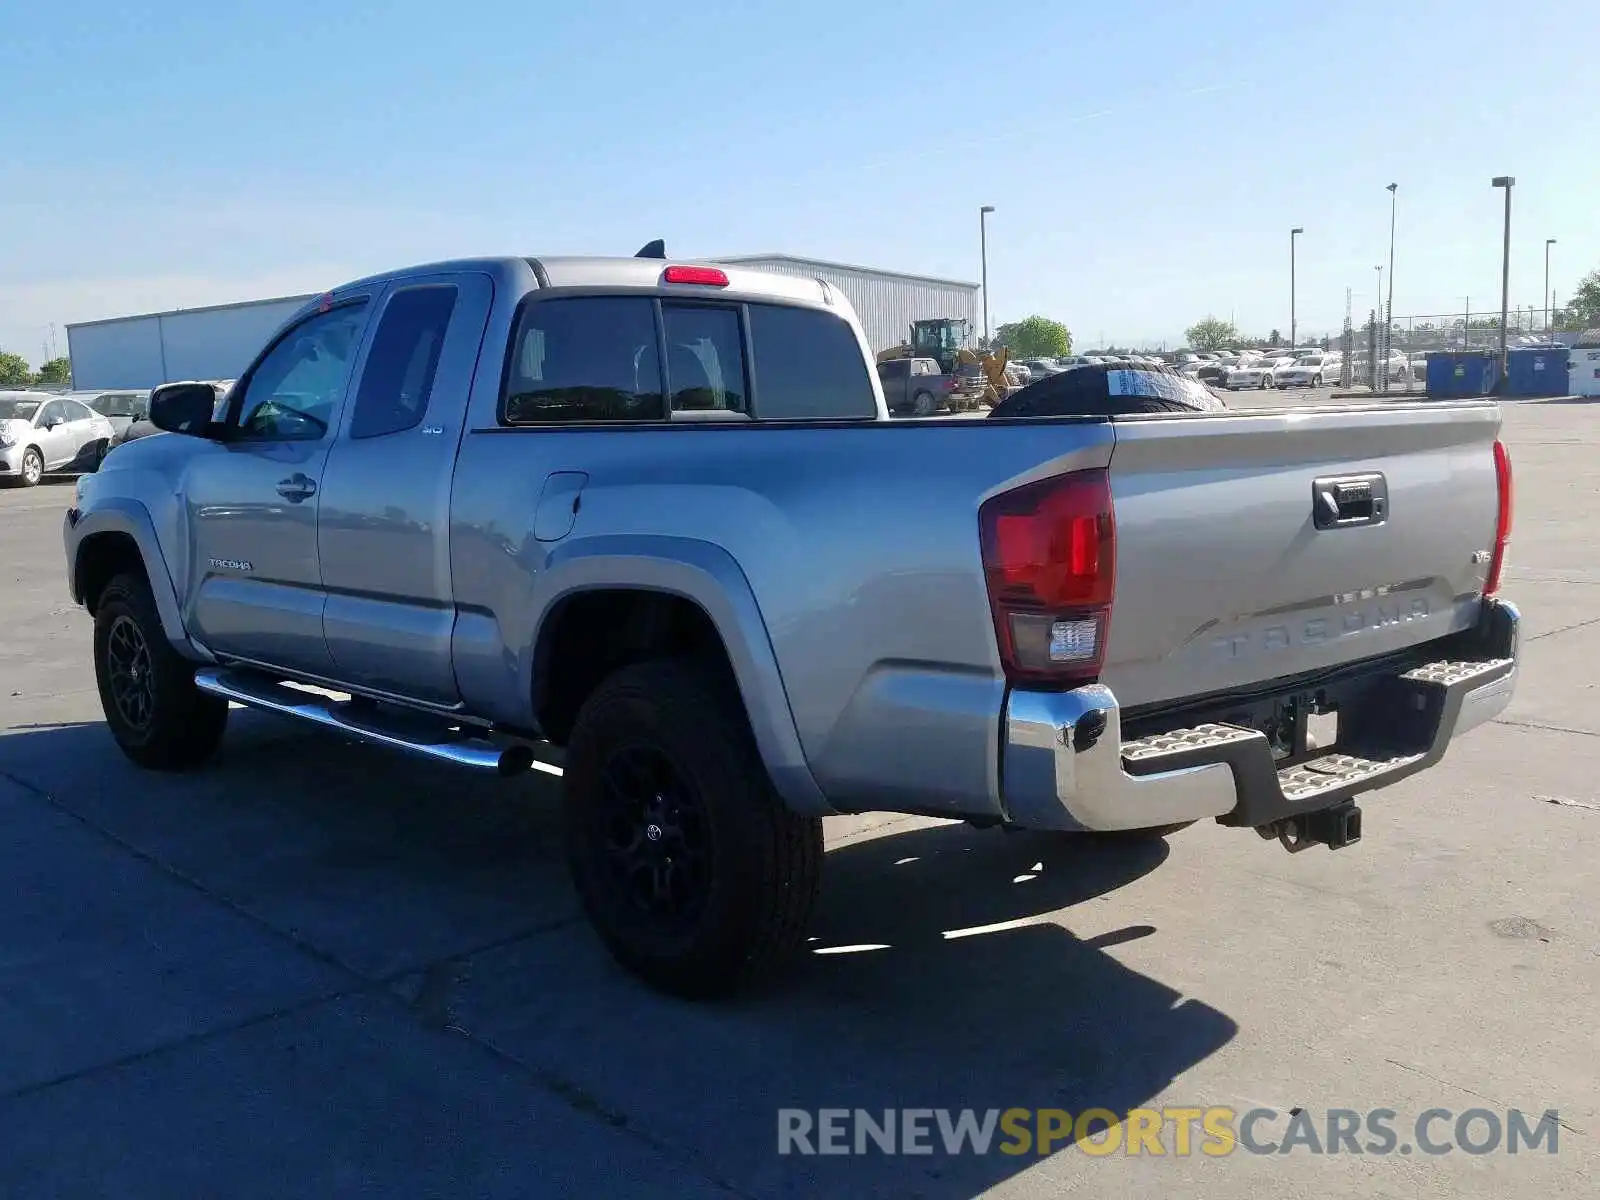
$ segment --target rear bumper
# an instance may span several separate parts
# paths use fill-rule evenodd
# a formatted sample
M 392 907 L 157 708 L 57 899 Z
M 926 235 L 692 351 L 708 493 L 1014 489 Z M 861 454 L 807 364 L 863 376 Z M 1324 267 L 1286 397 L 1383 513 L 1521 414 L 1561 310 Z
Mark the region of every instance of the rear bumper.
M 1280 771 L 1265 734 L 1239 726 L 1208 724 L 1125 742 L 1118 702 L 1109 688 L 1096 684 L 1061 693 L 1013 691 L 1007 701 L 1001 768 L 1001 794 L 1008 821 L 1019 827 L 1044 830 L 1107 831 L 1138 829 L 1211 817 L 1229 825 L 1259 827 L 1331 807 L 1430 767 L 1440 759 L 1453 738 L 1493 719 L 1510 704 L 1516 680 L 1521 618 L 1514 604 L 1488 601 L 1474 657 L 1426 663 L 1379 681 L 1373 703 L 1383 707 L 1366 725 L 1386 732 L 1383 741 L 1329 754 Z

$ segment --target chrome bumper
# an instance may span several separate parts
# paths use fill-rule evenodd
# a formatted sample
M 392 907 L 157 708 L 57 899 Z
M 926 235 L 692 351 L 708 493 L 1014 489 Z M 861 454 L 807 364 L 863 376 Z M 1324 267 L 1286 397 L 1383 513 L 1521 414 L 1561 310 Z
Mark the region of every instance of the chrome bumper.
M 1211 817 L 1231 825 L 1264 826 L 1288 817 L 1326 808 L 1433 766 L 1456 736 L 1493 719 L 1509 705 L 1515 689 L 1521 616 L 1513 604 L 1497 600 L 1486 603 L 1480 656 L 1424 664 L 1394 677 L 1392 683 L 1416 698 L 1417 744 L 1366 755 L 1352 749 L 1279 771 L 1265 734 L 1241 727 L 1210 724 L 1131 742 L 1123 740 L 1119 705 L 1111 689 L 1098 684 L 1060 693 L 1012 691 L 1007 702 L 1001 764 L 1001 796 L 1007 819 L 1018 827 L 1041 830 L 1108 831 L 1144 828 Z

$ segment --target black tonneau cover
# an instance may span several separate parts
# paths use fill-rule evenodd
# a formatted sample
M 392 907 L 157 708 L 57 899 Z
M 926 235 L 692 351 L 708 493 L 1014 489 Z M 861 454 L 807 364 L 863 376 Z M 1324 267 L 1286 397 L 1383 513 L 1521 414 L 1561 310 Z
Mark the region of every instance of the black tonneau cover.
M 1092 415 L 1114 416 L 1170 412 L 1224 411 L 1226 406 L 1218 395 L 1205 385 L 1160 365 L 1111 364 L 1085 364 L 1030 384 L 994 406 L 990 416 L 996 418 Z

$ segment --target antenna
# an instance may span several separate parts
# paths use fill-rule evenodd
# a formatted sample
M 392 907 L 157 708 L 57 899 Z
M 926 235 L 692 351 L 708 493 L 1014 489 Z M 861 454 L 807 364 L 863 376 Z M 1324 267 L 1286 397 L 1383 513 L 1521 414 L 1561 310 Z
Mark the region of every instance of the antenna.
M 664 239 L 655 239 L 644 246 L 633 256 L 637 258 L 654 259 L 666 259 Z

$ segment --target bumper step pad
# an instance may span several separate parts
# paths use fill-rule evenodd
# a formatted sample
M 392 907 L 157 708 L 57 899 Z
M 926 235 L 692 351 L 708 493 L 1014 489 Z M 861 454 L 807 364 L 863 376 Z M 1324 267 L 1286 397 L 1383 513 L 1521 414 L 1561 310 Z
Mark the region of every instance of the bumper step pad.
M 1387 784 L 1420 770 L 1441 756 L 1453 729 L 1439 726 L 1447 708 L 1451 727 L 1462 695 L 1511 671 L 1512 658 L 1465 661 L 1443 660 L 1419 666 L 1392 678 L 1430 700 L 1418 709 L 1435 715 L 1416 740 L 1402 747 L 1352 745 L 1279 769 L 1265 735 L 1254 729 L 1214 722 L 1124 741 L 1122 749 L 1123 770 L 1135 777 L 1178 771 L 1210 763 L 1226 762 L 1233 768 L 1241 796 L 1240 807 L 1222 823 L 1260 825 L 1317 808 Z

